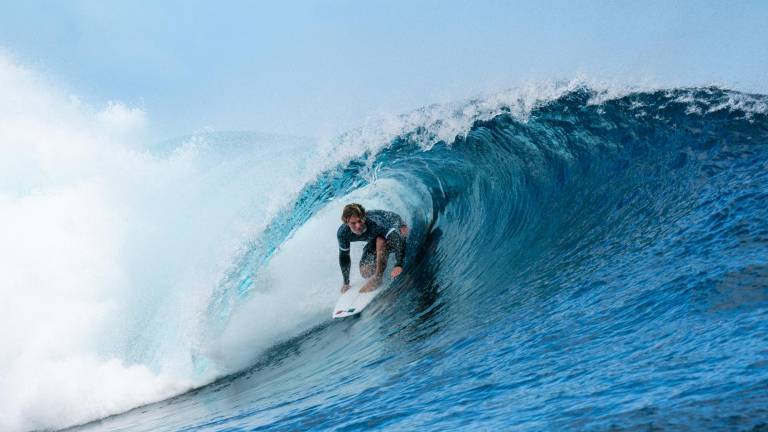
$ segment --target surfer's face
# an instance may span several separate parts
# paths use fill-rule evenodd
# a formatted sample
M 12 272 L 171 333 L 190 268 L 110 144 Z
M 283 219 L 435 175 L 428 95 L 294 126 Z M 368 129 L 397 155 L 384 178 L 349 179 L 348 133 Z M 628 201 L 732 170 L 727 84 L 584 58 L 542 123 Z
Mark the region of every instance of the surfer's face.
M 365 221 L 357 216 L 352 216 L 347 220 L 347 224 L 351 230 L 354 234 L 359 235 L 364 231 L 365 227 Z

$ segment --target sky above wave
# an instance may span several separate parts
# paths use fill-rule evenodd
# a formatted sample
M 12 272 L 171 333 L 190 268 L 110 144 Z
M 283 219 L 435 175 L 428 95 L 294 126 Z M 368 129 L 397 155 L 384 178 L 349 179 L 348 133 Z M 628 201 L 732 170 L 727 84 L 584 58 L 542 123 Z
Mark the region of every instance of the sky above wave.
M 230 2 L 225 4 L 197 1 L 170 2 L 128 1 L 101 2 L 91 0 L 64 2 L 31 1 L 4 5 L 0 14 L 0 50 L 91 105 L 104 106 L 115 100 L 145 112 L 156 140 L 202 130 L 242 129 L 296 135 L 321 136 L 334 134 L 381 115 L 404 112 L 427 104 L 451 101 L 532 82 L 579 77 L 625 84 L 670 86 L 716 84 L 752 92 L 768 93 L 768 3 L 759 1 L 719 2 L 607 2 L 579 1 L 509 2 L 401 1 L 357 2 L 351 1 L 263 2 Z

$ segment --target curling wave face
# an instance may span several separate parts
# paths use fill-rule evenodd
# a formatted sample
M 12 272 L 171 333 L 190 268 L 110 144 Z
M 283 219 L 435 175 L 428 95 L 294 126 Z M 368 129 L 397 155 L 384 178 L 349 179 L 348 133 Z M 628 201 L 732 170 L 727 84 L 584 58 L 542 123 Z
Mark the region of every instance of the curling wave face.
M 127 423 L 170 428 L 373 429 L 513 428 L 517 430 L 638 428 L 653 425 L 664 428 L 727 429 L 754 427 L 765 415 L 768 375 L 768 169 L 768 98 L 713 88 L 693 88 L 608 95 L 582 86 L 520 108 L 500 103 L 493 109 L 476 109 L 489 101 L 470 103 L 472 114 L 464 131 L 445 126 L 455 118 L 426 115 L 429 121 L 399 132 L 382 146 L 373 146 L 315 177 L 242 254 L 213 295 L 208 311 L 209 328 L 223 343 L 201 350 L 201 358 L 249 368 L 199 390 L 82 430 L 118 427 Z M 341 204 L 352 199 L 398 210 L 414 228 L 406 272 L 359 320 L 325 321 L 339 281 L 333 236 Z M 268 340 L 245 336 L 254 325 L 278 327 Z M 285 293 L 277 312 L 269 292 Z M 251 344 L 246 354 L 231 356 L 236 347 Z M 266 352 L 251 348 L 258 340 Z

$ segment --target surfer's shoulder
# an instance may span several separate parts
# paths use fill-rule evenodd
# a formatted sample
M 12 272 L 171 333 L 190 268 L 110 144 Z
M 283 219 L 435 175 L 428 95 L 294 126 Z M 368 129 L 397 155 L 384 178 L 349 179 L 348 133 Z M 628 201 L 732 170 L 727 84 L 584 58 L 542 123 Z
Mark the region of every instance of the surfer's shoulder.
M 403 219 L 396 213 L 391 211 L 385 210 L 369 210 L 366 215 L 366 219 L 373 221 L 378 225 L 385 227 L 400 225 L 400 221 Z
M 341 224 L 338 229 L 337 232 L 337 237 L 339 238 L 348 237 L 351 232 L 350 228 L 345 224 Z
M 372 219 L 370 218 L 376 219 L 381 217 L 385 215 L 387 211 L 383 210 L 377 210 L 368 210 L 366 213 L 366 219 Z

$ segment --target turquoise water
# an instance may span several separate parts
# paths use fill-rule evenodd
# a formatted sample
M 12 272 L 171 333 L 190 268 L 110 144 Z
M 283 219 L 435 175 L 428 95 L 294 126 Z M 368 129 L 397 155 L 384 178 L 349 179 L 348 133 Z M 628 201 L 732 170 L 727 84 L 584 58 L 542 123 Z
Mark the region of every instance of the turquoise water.
M 404 274 L 357 319 L 324 320 L 304 331 L 278 338 L 242 371 L 171 399 L 75 428 L 79 431 L 125 430 L 238 431 L 279 430 L 748 430 L 768 427 L 768 126 L 768 98 L 715 88 L 692 88 L 632 93 L 602 102 L 590 88 L 580 88 L 534 107 L 524 119 L 507 110 L 474 122 L 468 132 L 449 140 L 432 137 L 428 128 L 406 130 L 382 148 L 357 155 L 312 179 L 239 257 L 207 307 L 212 339 L 222 332 L 232 314 L 265 283 L 258 275 L 303 228 L 335 210 L 328 205 L 362 193 L 378 205 L 406 195 L 396 206 L 413 227 Z M 208 362 L 201 353 L 200 368 Z

